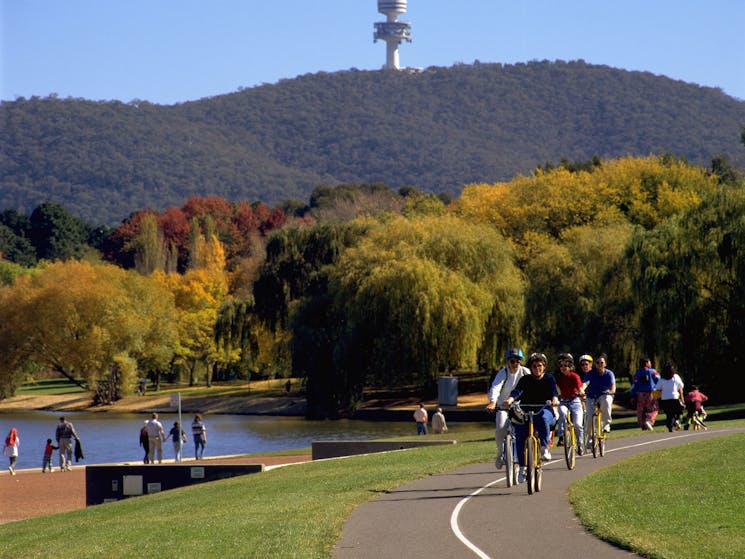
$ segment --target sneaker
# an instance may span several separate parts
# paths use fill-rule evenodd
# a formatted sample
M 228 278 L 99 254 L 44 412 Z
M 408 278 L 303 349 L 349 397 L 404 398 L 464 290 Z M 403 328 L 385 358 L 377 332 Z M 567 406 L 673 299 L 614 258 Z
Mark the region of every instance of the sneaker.
M 564 437 L 559 435 L 557 443 L 557 447 L 562 447 L 564 444 Z
M 650 423 L 652 422 L 647 421 L 644 425 L 646 429 L 646 430 L 651 431 L 654 429 L 652 424 Z
M 609 424 L 608 426 L 608 424 L 603 427 L 603 432 L 608 433 L 609 433 L 611 429 Z
M 521 467 L 518 473 L 517 482 L 519 484 L 524 483 L 526 479 L 526 469 L 525 467 Z
M 577 447 L 577 455 L 581 456 L 584 454 L 584 450 L 582 444 L 579 444 Z
M 675 430 L 680 430 L 681 428 L 680 422 L 677 420 L 675 420 L 674 427 Z
M 541 455 L 542 460 L 547 461 L 551 461 L 552 457 L 547 447 L 543 447 L 542 450 L 542 457 Z
M 10 474 L 12 475 L 16 475 L 15 469 L 11 466 L 12 467 L 9 467 Z
M 501 455 L 498 455 L 495 461 L 495 466 L 497 470 L 501 470 L 502 469 L 504 465 L 503 460 Z

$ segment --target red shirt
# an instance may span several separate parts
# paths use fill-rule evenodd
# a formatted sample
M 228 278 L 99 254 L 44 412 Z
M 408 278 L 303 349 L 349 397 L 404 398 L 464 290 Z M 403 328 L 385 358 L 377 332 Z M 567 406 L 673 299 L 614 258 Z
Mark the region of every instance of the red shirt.
M 576 397 L 582 385 L 582 382 L 578 374 L 573 371 L 568 374 L 558 373 L 555 376 L 556 382 L 560 392 L 561 399 L 570 399 Z

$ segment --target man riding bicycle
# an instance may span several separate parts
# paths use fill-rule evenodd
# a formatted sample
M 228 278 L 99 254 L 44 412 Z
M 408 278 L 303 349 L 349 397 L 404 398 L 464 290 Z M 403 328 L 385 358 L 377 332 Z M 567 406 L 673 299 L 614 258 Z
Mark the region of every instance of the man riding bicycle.
M 612 370 L 606 368 L 607 360 L 607 354 L 601 353 L 595 360 L 594 365 L 586 375 L 583 380 L 583 387 L 587 396 L 587 401 L 586 406 L 588 419 L 591 415 L 597 401 L 600 407 L 603 429 L 604 432 L 609 432 L 612 419 L 611 413 L 613 400 L 616 389 L 615 376 Z M 589 358 L 592 363 L 591 357 L 584 355 L 579 359 Z
M 497 456 L 494 464 L 499 471 L 503 466 L 503 460 L 502 449 L 504 440 L 509 430 L 509 420 L 507 408 L 503 406 L 504 402 L 522 377 L 530 374 L 530 370 L 520 364 L 525 356 L 520 348 L 511 348 L 506 353 L 505 357 L 507 364 L 498 371 L 491 385 L 489 392 L 489 404 L 485 407 L 487 411 L 496 411 L 496 422 L 495 439 L 497 447 Z
M 544 405 L 550 401 L 550 406 L 545 406 L 535 418 L 534 423 L 540 442 L 542 460 L 551 460 L 549 449 L 551 429 L 556 423 L 556 417 L 553 410 L 559 403 L 557 386 L 553 375 L 546 373 L 547 359 L 543 353 L 532 353 L 526 365 L 530 368 L 531 374 L 520 379 L 514 389 L 504 403 L 506 407 L 511 406 L 514 401 L 519 399 L 521 405 Z M 524 448 L 528 432 L 528 426 L 515 423 L 515 436 L 518 450 Z M 520 471 L 518 477 L 519 484 L 525 481 L 526 470 L 525 457 L 524 453 L 519 451 L 517 455 Z

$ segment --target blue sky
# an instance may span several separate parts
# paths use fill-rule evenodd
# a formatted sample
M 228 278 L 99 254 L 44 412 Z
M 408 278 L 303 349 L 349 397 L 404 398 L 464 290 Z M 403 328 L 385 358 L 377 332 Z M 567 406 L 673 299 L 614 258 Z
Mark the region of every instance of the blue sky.
M 385 43 L 372 43 L 373 23 L 384 19 L 372 0 L 0 0 L 0 100 L 51 94 L 97 100 L 141 100 L 169 104 L 233 92 L 240 88 L 321 71 L 330 72 L 352 68 L 376 70 L 385 62 Z M 413 42 L 400 46 L 401 65 L 414 67 L 445 66 L 473 61 L 511 63 L 535 60 L 578 60 L 629 70 L 639 70 L 701 85 L 721 88 L 726 94 L 745 100 L 745 0 L 420 0 L 408 0 L 408 11 L 401 19 L 411 22 Z

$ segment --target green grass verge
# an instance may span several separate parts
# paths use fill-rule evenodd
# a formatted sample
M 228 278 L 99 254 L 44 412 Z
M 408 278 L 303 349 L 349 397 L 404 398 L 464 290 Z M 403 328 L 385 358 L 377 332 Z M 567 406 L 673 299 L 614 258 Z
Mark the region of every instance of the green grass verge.
M 13 523 L 0 526 L 1 556 L 45 559 L 58 545 L 73 545 L 75 558 L 141 557 L 152 549 L 161 558 L 206 557 L 282 557 L 313 558 L 328 557 L 341 532 L 342 524 L 357 505 L 413 479 L 450 470 L 464 464 L 492 460 L 494 451 L 493 429 L 469 433 L 468 440 L 458 444 L 303 464 L 251 475 L 130 499 L 54 516 Z
M 597 536 L 653 559 L 716 558 L 745 558 L 745 450 L 745 434 L 741 433 L 646 453 L 605 468 L 576 482 L 570 490 L 570 500 L 582 523 Z
M 81 393 L 86 392 L 79 386 L 66 379 L 51 379 L 28 382 L 23 384 L 18 390 L 18 395 L 57 395 Z

